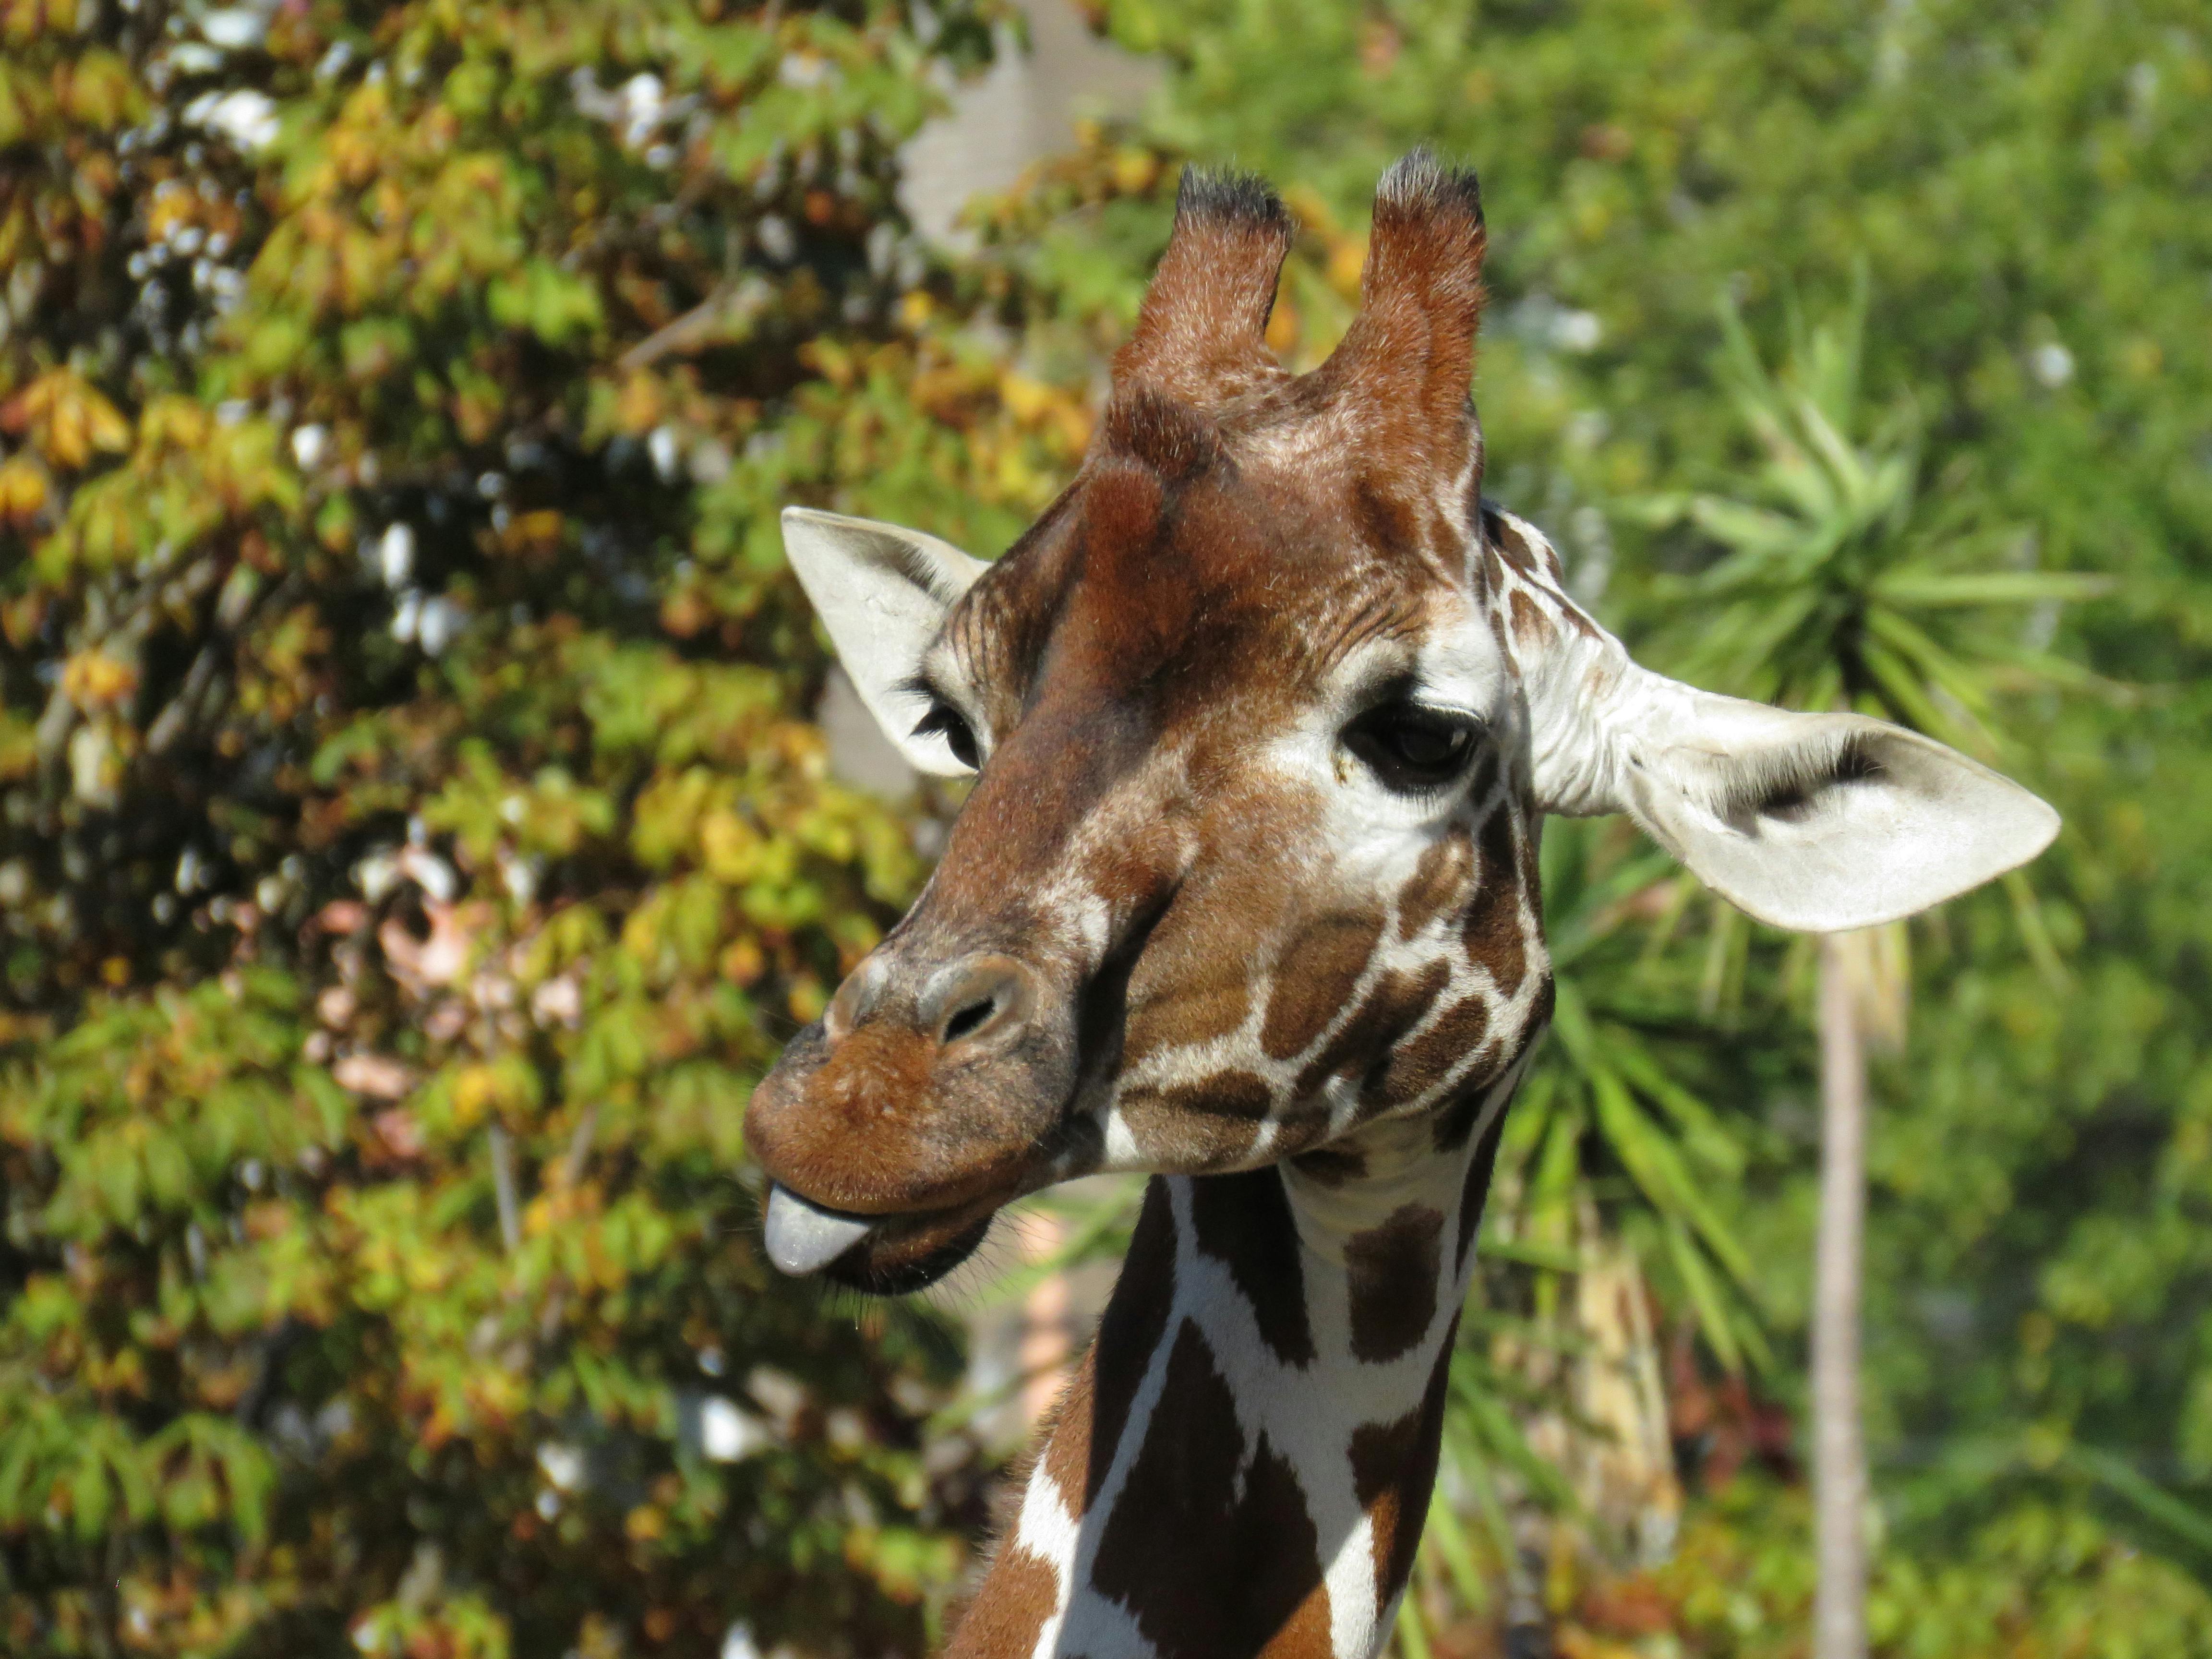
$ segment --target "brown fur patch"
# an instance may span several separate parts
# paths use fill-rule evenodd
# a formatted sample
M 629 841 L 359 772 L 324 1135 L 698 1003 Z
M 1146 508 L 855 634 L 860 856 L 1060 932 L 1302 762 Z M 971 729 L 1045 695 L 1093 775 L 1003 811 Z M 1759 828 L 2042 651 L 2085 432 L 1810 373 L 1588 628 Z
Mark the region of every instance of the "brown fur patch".
M 1004 1656 L 1031 1653 L 1045 1624 L 1057 1608 L 1058 1577 L 1053 1565 L 1009 1541 L 1001 1547 L 967 1614 L 960 1621 L 945 1650 L 945 1659 L 1003 1659 Z
M 1431 962 L 1415 973 L 1393 969 L 1377 979 L 1361 1004 L 1300 1073 L 1295 1093 L 1301 1101 L 1313 1096 L 1329 1078 L 1354 1066 L 1364 1071 L 1381 1072 L 1387 1067 L 1389 1047 L 1423 1015 L 1449 981 L 1449 970 L 1443 962 Z
M 1100 428 L 1101 447 L 1109 455 L 1131 459 L 1165 480 L 1180 482 L 1192 478 L 1218 464 L 1223 456 L 1219 435 L 1212 422 L 1190 405 L 1142 386 L 1117 394 L 1109 401 Z
M 1139 464 L 1114 456 L 1093 465 L 1084 497 L 1083 532 L 1085 546 L 1103 542 L 1119 548 L 1148 549 L 1158 540 L 1165 495 L 1162 476 L 1153 465 Z M 1148 408 L 1156 399 L 1140 398 L 1136 401 Z
M 1468 997 L 1449 1007 L 1417 1036 L 1397 1045 L 1379 1078 L 1371 1083 L 1366 1095 L 1372 1103 L 1392 1107 L 1410 1101 L 1442 1083 L 1456 1064 L 1480 1047 L 1486 1035 L 1489 1014 L 1486 1000 L 1479 995 Z
M 1417 1344 L 1427 1329 L 1437 1303 L 1443 1215 L 1431 1206 L 1408 1203 L 1376 1227 L 1353 1236 L 1346 1247 L 1352 1351 L 1358 1358 L 1373 1364 L 1397 1358 Z
M 1516 588 L 1512 592 L 1510 604 L 1511 631 L 1516 640 L 1525 648 L 1539 648 L 1557 643 L 1557 630 L 1523 589 Z
M 1117 1103 L 1127 1127 L 1147 1153 L 1175 1168 L 1195 1169 L 1235 1164 L 1249 1151 L 1274 1098 L 1265 1080 L 1239 1069 L 1213 1074 L 1201 1082 L 1161 1090 L 1142 1087 L 1124 1090 Z
M 1080 1514 L 1089 1506 L 1090 1458 L 1093 1437 L 1097 1347 L 1094 1342 L 1056 1403 L 1049 1422 L 1042 1427 L 1044 1443 L 1042 1463 L 1071 1513 Z
M 1079 1486 L 1063 1486 L 1071 1508 L 1090 1509 L 1112 1464 L 1134 1398 L 1154 1354 L 1165 1336 L 1175 1289 L 1175 1227 L 1165 1181 L 1157 1176 L 1150 1182 L 1124 1266 L 1103 1317 L 1087 1370 L 1092 1376 L 1084 1478 Z
M 1496 1159 L 1502 1139 L 1504 1115 L 1502 1111 L 1472 1158 L 1463 1186 L 1457 1224 L 1455 1272 L 1463 1270 L 1479 1228 L 1493 1176 Z
M 1329 1651 L 1328 1605 L 1318 1537 L 1292 1467 L 1264 1437 L 1249 1453 L 1230 1390 L 1194 1322 L 1184 1321 L 1175 1337 L 1162 1396 L 1152 1416 L 1145 1443 L 1104 1527 L 1092 1577 L 1094 1587 L 1127 1607 L 1161 1659 L 1242 1659 L 1247 1656 L 1326 1656 Z
M 1382 918 L 1375 913 L 1337 913 L 1316 919 L 1299 928 L 1288 941 L 1278 958 L 1273 983 L 1261 1035 L 1261 1048 L 1273 1059 L 1286 1059 L 1303 1052 L 1340 1011 L 1372 955 L 1382 932 Z
M 1486 544 L 1496 550 L 1513 569 L 1524 577 L 1534 580 L 1540 578 L 1541 571 L 1534 551 L 1517 529 L 1501 514 L 1495 512 L 1486 512 L 1482 522 Z
M 1423 853 L 1413 874 L 1398 896 L 1398 930 L 1400 938 L 1409 939 L 1458 902 L 1475 872 L 1475 858 L 1472 840 L 1464 831 L 1455 830 L 1434 841 Z M 1480 799 L 1474 785 L 1469 789 Z
M 1338 1187 L 1364 1177 L 1368 1168 L 1366 1156 L 1358 1147 L 1325 1145 L 1294 1157 L 1288 1161 L 1301 1174 L 1325 1187 Z
M 1527 951 L 1521 908 L 1523 881 L 1518 858 L 1518 843 L 1510 809 L 1501 805 L 1486 819 L 1480 829 L 1481 873 L 1474 897 L 1468 910 L 1463 936 L 1470 959 L 1489 971 L 1502 994 L 1509 998 L 1516 994 L 1527 970 Z
M 1378 1607 L 1386 1609 L 1410 1575 L 1439 1460 L 1442 1419 L 1456 1326 L 1455 1318 L 1419 1404 L 1397 1420 L 1361 1426 L 1353 1435 L 1350 1450 L 1357 1498 L 1370 1517 Z
M 1310 1365 L 1316 1354 L 1308 1321 L 1298 1235 L 1280 1175 L 1272 1168 L 1196 1179 L 1190 1183 L 1193 1224 L 1198 1249 L 1225 1264 L 1239 1292 L 1252 1308 L 1262 1339 L 1279 1358 L 1293 1366 Z
M 1366 547 L 1394 558 L 1407 558 L 1420 551 L 1422 541 L 1417 515 L 1411 507 L 1390 490 L 1381 487 L 1372 477 L 1361 477 L 1352 484 L 1353 511 Z
M 1242 976 L 1213 980 L 1135 1003 L 1128 1012 L 1125 1050 L 1130 1062 L 1167 1048 L 1200 1044 L 1235 1031 L 1243 1022 L 1249 1006 L 1249 988 Z

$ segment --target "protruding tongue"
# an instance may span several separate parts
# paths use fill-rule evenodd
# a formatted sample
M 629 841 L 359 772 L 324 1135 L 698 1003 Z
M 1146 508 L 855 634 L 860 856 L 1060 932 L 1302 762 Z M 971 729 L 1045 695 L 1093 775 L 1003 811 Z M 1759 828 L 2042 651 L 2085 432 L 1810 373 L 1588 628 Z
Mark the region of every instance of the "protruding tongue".
M 776 1183 L 771 1183 L 765 1214 L 765 1242 L 770 1261 L 783 1273 L 797 1276 L 814 1273 L 830 1263 L 865 1237 L 882 1218 L 850 1214 L 821 1207 Z

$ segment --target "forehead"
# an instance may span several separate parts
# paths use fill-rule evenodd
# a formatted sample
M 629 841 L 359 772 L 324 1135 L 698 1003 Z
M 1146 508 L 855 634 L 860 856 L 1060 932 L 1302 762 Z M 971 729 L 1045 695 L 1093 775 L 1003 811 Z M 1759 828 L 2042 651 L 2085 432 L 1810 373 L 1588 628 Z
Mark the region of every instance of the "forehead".
M 1471 560 L 1474 503 L 1457 490 L 1422 492 L 1334 459 L 1291 420 L 1259 418 L 1218 422 L 1157 400 L 1131 414 L 1117 399 L 1102 445 L 1075 483 L 970 592 L 949 619 L 939 645 L 965 674 L 1033 700 L 1045 678 L 1115 692 L 1148 691 L 1161 701 L 1312 686 L 1352 665 L 1411 674 L 1441 629 L 1468 617 L 1482 574 Z

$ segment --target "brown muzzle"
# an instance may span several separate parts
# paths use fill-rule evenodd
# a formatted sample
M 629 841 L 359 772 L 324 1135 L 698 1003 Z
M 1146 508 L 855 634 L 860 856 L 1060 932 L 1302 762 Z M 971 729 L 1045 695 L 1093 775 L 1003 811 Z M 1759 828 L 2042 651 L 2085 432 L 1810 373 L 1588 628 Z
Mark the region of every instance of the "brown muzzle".
M 872 1290 L 906 1290 L 933 1281 L 972 1251 L 998 1207 L 1042 1182 L 1073 1089 L 1077 1062 L 1073 1000 L 1020 958 L 986 950 L 924 963 L 889 945 L 862 963 L 840 988 L 823 1018 L 799 1033 L 754 1093 L 745 1116 L 748 1144 L 773 1181 L 764 1218 L 770 1261 L 790 1274 L 827 1269 L 839 1280 Z

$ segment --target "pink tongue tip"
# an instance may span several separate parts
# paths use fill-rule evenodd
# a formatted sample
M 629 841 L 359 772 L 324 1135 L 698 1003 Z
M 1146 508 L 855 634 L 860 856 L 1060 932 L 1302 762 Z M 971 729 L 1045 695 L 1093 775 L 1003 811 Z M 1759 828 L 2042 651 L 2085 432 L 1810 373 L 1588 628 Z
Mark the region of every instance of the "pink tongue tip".
M 813 1273 L 825 1267 L 861 1241 L 878 1224 L 880 1218 L 854 1215 L 820 1207 L 779 1184 L 771 1183 L 764 1220 L 765 1243 L 771 1263 L 782 1273 L 795 1276 Z

